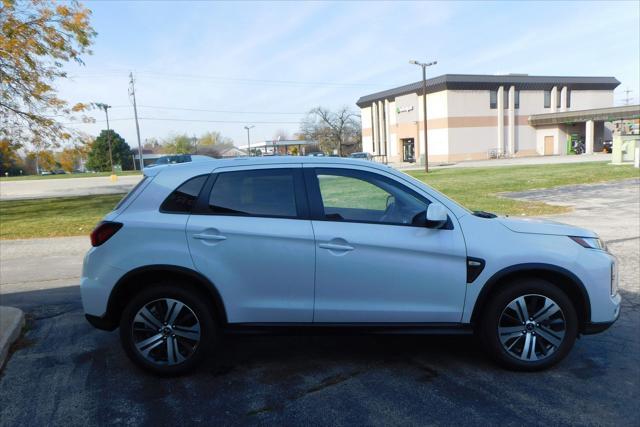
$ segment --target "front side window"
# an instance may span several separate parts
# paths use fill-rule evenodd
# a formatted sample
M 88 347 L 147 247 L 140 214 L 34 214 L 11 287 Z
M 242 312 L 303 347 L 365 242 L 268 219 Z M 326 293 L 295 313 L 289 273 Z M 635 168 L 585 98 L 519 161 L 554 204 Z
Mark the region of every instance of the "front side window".
M 407 189 L 391 180 L 372 173 L 355 171 L 328 169 L 318 169 L 316 173 L 322 201 L 322 220 L 343 221 L 423 226 L 425 222 L 425 214 L 428 202 L 412 191 Z
M 208 175 L 201 175 L 186 181 L 170 194 L 161 206 L 160 210 L 165 213 L 191 213 L 197 199 L 203 186 L 207 179 Z
M 226 172 L 218 174 L 209 197 L 209 213 L 223 215 L 260 216 L 294 218 L 298 215 L 295 194 L 295 177 L 292 169 L 266 169 L 262 170 L 253 170 Z

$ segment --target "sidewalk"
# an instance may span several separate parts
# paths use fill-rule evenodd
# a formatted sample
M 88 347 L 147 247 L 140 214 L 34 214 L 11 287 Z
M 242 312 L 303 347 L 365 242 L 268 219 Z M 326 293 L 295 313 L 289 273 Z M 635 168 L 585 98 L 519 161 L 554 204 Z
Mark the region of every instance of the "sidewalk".
M 592 154 L 574 155 L 540 156 L 515 158 L 495 159 L 468 161 L 446 164 L 439 163 L 430 164 L 430 169 L 469 167 L 494 167 L 507 166 L 530 165 L 573 163 L 593 162 L 604 161 L 611 161 L 611 154 L 597 153 Z M 406 170 L 422 170 L 423 167 L 415 164 L 401 163 L 389 163 L 389 165 L 397 169 Z

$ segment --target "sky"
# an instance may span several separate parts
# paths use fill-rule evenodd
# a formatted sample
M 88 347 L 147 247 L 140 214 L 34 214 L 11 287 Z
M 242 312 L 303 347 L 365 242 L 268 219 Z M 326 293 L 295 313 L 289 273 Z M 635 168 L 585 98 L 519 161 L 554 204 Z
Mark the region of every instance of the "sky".
M 293 136 L 306 112 L 319 105 L 333 109 L 354 104 L 360 96 L 421 80 L 420 68 L 408 63 L 410 59 L 439 62 L 427 70 L 431 77 L 449 73 L 470 74 L 526 73 L 531 75 L 614 76 L 622 83 L 615 92 L 615 105 L 623 105 L 628 88 L 634 105 L 640 97 L 640 1 L 621 2 L 323 2 L 138 2 L 84 1 L 85 6 L 92 10 L 92 24 L 98 34 L 92 47 L 93 55 L 84 57 L 85 66 L 70 64 L 66 67 L 71 78 L 58 84 L 61 96 L 70 102 L 100 102 L 110 104 L 110 125 L 133 147 L 137 144 L 132 105 L 128 93 L 130 71 L 135 75 L 141 139 L 162 139 L 176 134 L 199 135 L 208 131 L 219 131 L 239 145 L 247 143 L 246 125 L 252 125 L 251 142 L 271 139 L 279 129 Z M 93 136 L 106 127 L 104 114 L 94 110 L 95 123 L 72 126 Z

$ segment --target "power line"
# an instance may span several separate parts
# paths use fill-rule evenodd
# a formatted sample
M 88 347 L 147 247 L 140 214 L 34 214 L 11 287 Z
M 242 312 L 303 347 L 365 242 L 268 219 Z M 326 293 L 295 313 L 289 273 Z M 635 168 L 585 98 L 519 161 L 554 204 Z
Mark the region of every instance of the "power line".
M 246 123 L 246 120 L 242 121 L 238 120 L 218 120 L 196 119 L 165 118 L 147 117 L 138 117 L 139 120 L 179 122 L 200 122 L 211 123 L 234 124 L 242 124 Z M 251 123 L 260 124 L 299 124 L 299 121 L 251 121 Z M 103 120 L 95 120 L 91 122 L 75 122 L 61 123 L 65 125 L 90 124 L 101 123 L 106 122 Z M 136 120 L 132 117 L 127 118 L 122 118 L 110 119 L 110 122 L 121 121 Z
M 239 78 L 220 76 L 196 74 L 176 73 L 161 72 L 157 71 L 143 70 L 136 73 L 146 75 L 149 77 L 157 77 L 157 76 L 169 78 L 186 79 L 215 80 L 223 82 L 245 83 L 252 84 L 268 84 L 279 85 L 302 86 L 322 86 L 345 87 L 373 87 L 382 86 L 379 84 L 338 82 L 316 81 L 286 80 L 264 79 Z M 116 71 L 112 73 L 106 72 L 95 73 L 93 74 L 90 73 L 82 75 L 70 75 L 71 78 L 83 78 L 102 77 L 105 75 L 120 75 L 125 73 Z
M 140 105 L 140 107 L 156 109 L 177 110 L 186 111 L 205 112 L 222 113 L 245 114 L 254 114 L 277 115 L 302 115 L 307 113 L 305 112 L 279 112 L 257 111 L 244 111 L 222 110 L 216 110 L 204 109 L 192 108 L 170 107 Z

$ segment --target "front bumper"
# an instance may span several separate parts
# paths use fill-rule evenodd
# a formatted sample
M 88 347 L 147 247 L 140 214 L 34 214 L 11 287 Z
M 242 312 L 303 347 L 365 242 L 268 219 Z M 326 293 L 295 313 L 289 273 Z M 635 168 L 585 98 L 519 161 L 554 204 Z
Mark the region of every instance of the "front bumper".
M 117 322 L 107 316 L 103 317 L 96 316 L 88 314 L 85 314 L 87 321 L 94 327 L 98 329 L 108 331 L 112 331 L 116 329 L 118 325 Z
M 602 332 L 608 329 L 618 320 L 620 313 L 620 301 L 618 298 L 618 303 L 615 310 L 615 315 L 613 320 L 605 322 L 589 322 L 584 325 L 582 332 L 584 335 L 588 335 L 597 334 Z

